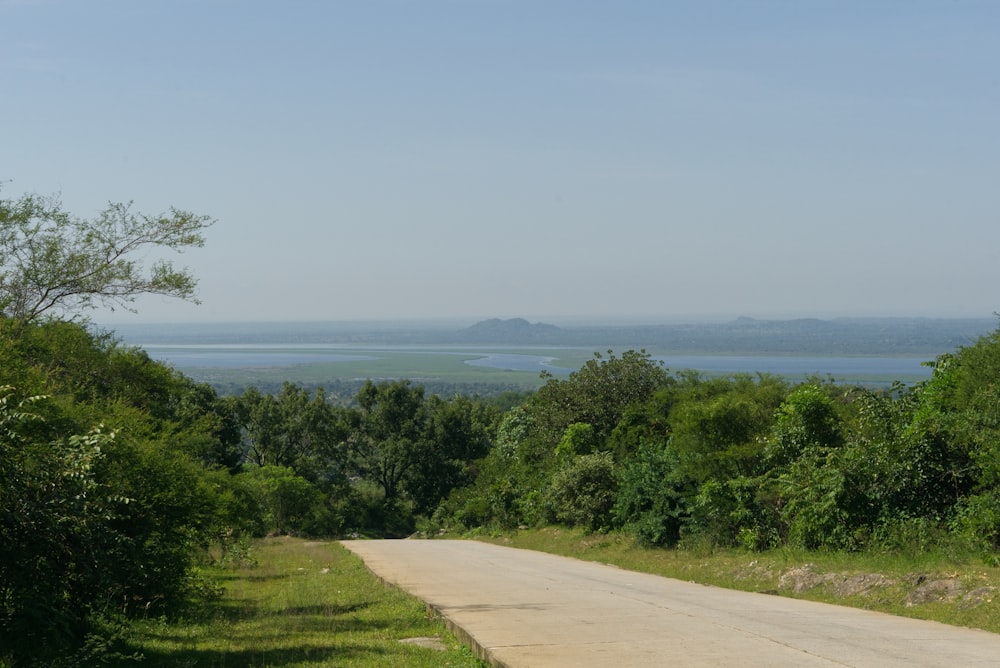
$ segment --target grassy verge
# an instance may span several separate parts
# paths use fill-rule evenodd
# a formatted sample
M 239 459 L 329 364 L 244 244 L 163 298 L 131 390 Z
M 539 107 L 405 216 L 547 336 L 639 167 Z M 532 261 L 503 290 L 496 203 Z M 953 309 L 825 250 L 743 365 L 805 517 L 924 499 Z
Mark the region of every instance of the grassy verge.
M 210 569 L 207 574 L 223 588 L 223 597 L 192 620 L 146 620 L 134 626 L 129 639 L 134 649 L 144 655 L 143 667 L 219 667 L 232 668 L 272 666 L 322 668 L 330 666 L 373 667 L 393 666 L 462 667 L 483 666 L 468 649 L 458 643 L 439 620 L 428 618 L 423 603 L 399 590 L 382 585 L 364 566 L 362 562 L 336 543 L 282 538 L 256 542 L 253 555 L 259 563 L 252 568 Z M 438 638 L 446 648 L 441 650 L 400 642 L 409 638 Z
M 867 609 L 1000 633 L 1000 608 L 993 598 L 1000 598 L 1000 569 L 984 565 L 980 560 L 933 552 L 916 552 L 912 554 L 856 554 L 813 552 L 783 549 L 758 554 L 739 550 L 697 549 L 655 549 L 639 547 L 632 539 L 620 535 L 586 534 L 577 530 L 547 527 L 480 539 L 509 546 L 536 550 L 615 565 L 623 568 L 728 588 L 775 594 Z

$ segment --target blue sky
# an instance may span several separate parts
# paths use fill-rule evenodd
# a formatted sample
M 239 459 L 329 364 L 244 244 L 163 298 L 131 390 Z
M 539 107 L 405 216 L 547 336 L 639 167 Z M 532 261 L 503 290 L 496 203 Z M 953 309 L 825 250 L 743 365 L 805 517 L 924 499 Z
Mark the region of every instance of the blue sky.
M 892 315 L 989 317 L 1000 308 L 1000 38 L 1000 4 L 992 2 L 763 2 L 435 0 L 298 1 L 214 0 L 0 0 L 0 173 L 4 195 L 60 193 L 66 208 L 87 218 L 111 201 L 134 200 L 136 208 L 153 214 L 174 206 L 215 217 L 206 246 L 177 258 L 200 278 L 201 306 L 144 298 L 139 315 L 97 314 L 108 322 L 523 317 L 553 321 L 571 318 L 658 321 L 737 317 Z

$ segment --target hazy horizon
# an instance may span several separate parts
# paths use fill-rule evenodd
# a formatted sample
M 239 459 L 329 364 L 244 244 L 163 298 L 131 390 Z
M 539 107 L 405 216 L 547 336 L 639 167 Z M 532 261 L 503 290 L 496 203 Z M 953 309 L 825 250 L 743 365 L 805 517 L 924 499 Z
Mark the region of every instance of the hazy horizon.
M 95 323 L 368 321 L 506 318 L 659 322 L 810 317 L 991 317 L 1000 307 L 992 288 L 1000 284 L 1000 137 L 999 4 L 966 2 L 844 2 L 664 3 L 498 0 L 373 0 L 362 3 L 172 0 L 77 2 L 66 0 L 0 0 L 5 39 L 0 44 L 0 123 L 5 128 L 0 197 L 59 193 L 68 212 L 91 218 L 109 201 L 134 201 L 136 210 L 156 215 L 172 206 L 217 218 L 204 246 L 175 259 L 198 277 L 201 306 L 147 297 L 136 304 L 139 314 L 96 312 Z
M 390 328 L 420 327 L 441 328 L 450 327 L 463 328 L 488 320 L 523 319 L 532 324 L 549 324 L 563 327 L 640 326 L 719 324 L 731 323 L 741 318 L 748 318 L 764 321 L 789 321 L 805 319 L 814 319 L 830 321 L 842 319 L 879 320 L 997 320 L 996 315 L 982 316 L 914 316 L 900 315 L 894 316 L 862 315 L 802 316 L 777 314 L 756 316 L 741 315 L 736 316 L 720 315 L 698 315 L 655 318 L 638 316 L 632 317 L 585 316 L 559 317 L 487 316 L 415 318 L 328 319 L 266 320 L 194 320 L 190 321 L 168 320 L 142 320 L 140 314 L 129 320 L 93 320 L 94 325 L 111 328 L 121 326 L 151 327 L 161 325 L 192 326 L 213 326 L 236 325 L 240 326 L 321 325 L 334 325 L 346 327 L 380 326 Z

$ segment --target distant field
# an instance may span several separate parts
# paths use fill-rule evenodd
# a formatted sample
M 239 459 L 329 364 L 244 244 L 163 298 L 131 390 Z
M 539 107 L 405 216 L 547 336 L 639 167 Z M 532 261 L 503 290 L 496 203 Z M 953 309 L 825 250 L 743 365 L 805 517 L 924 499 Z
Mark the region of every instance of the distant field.
M 470 365 L 467 361 L 483 358 L 489 353 L 472 351 L 459 353 L 441 350 L 399 351 L 374 351 L 369 348 L 354 349 L 345 348 L 337 351 L 345 355 L 366 356 L 373 359 L 328 362 L 316 361 L 303 364 L 205 367 L 191 366 L 178 367 L 182 372 L 196 380 L 220 387 L 267 386 L 288 382 L 312 386 L 337 385 L 368 380 L 378 381 L 406 378 L 416 384 L 435 385 L 499 386 L 527 390 L 539 387 L 542 383 L 539 370 L 521 371 Z M 577 369 L 593 356 L 592 352 L 573 349 L 562 350 L 517 348 L 513 349 L 491 349 L 494 352 L 555 358 L 552 363 L 554 367 Z
M 257 323 L 124 327 L 116 333 L 127 343 L 144 346 L 154 358 L 164 360 L 196 380 L 209 383 L 224 394 L 239 393 L 249 386 L 275 392 L 284 382 L 325 389 L 340 400 L 349 400 L 365 380 L 408 379 L 425 387 L 429 393 L 494 395 L 509 391 L 533 390 L 543 384 L 539 374 L 544 368 L 559 376 L 578 369 L 597 352 L 646 349 L 672 372 L 691 368 L 708 377 L 738 373 L 779 375 L 794 383 L 812 377 L 865 386 L 887 387 L 895 381 L 911 384 L 927 378 L 931 372 L 920 364 L 968 342 L 994 324 L 990 321 L 898 320 L 822 321 L 763 321 L 740 319 L 726 324 L 624 328 L 561 328 L 516 320 L 484 322 L 465 330 L 423 329 L 388 325 L 364 327 L 341 323 Z
M 547 367 L 558 377 L 582 367 L 595 353 L 585 348 L 524 347 L 471 349 L 413 346 L 384 349 L 368 346 L 338 346 L 334 348 L 245 347 L 193 346 L 175 347 L 151 347 L 152 356 L 174 363 L 178 369 L 195 380 L 208 383 L 224 393 L 238 393 L 250 385 L 272 392 L 286 381 L 308 387 L 322 387 L 344 397 L 352 396 L 364 380 L 376 381 L 406 379 L 425 386 L 429 392 L 447 395 L 458 393 L 489 395 L 508 390 L 522 391 L 536 389 L 544 382 L 539 373 Z M 727 356 L 723 355 L 672 356 L 655 353 L 655 357 L 665 357 L 667 370 L 674 372 L 693 368 L 708 377 L 736 373 L 763 373 L 783 376 L 793 383 L 809 377 L 831 378 L 840 383 L 884 387 L 895 381 L 912 384 L 928 377 L 929 370 L 920 366 L 925 357 L 881 357 Z M 509 359 L 513 366 L 523 365 L 531 370 L 520 370 L 468 364 L 477 361 L 503 366 Z M 537 362 L 542 359 L 548 360 L 548 366 L 543 367 Z

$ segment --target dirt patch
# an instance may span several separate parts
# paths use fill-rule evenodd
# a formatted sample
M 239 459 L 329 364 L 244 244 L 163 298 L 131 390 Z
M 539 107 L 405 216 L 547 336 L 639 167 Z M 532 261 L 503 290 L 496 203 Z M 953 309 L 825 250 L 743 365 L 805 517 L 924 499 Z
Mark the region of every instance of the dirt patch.
M 412 645 L 441 651 L 445 651 L 447 648 L 439 638 L 433 637 L 412 637 L 399 640 L 400 643 Z

